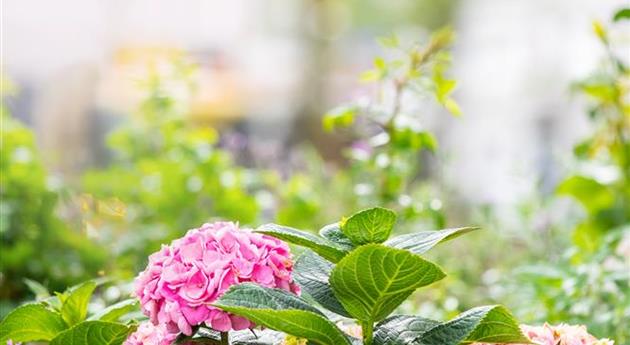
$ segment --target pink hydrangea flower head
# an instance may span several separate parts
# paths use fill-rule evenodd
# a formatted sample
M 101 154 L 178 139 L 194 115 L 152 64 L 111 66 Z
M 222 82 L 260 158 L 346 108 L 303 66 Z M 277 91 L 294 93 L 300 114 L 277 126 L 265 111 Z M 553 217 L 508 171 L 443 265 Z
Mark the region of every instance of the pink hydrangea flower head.
M 298 294 L 299 288 L 292 278 L 292 257 L 287 244 L 275 238 L 239 228 L 237 224 L 230 222 L 216 222 L 188 231 L 185 236 L 172 242 L 169 246 L 164 245 L 160 250 L 150 256 L 148 266 L 136 279 L 135 292 L 141 303 L 143 311 L 155 325 L 163 325 L 171 333 L 181 332 L 187 335 L 192 334 L 192 327 L 203 323 L 218 331 L 240 330 L 254 327 L 253 323 L 246 319 L 223 311 L 211 306 L 230 286 L 244 282 L 253 282 L 266 287 L 279 288 Z

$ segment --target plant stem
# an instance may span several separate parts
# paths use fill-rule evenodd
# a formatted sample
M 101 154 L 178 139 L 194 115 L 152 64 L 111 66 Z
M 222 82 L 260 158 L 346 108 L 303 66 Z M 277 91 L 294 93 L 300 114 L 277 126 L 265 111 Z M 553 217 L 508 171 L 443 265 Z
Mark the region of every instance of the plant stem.
M 366 345 L 370 345 L 372 344 L 373 336 L 373 323 L 369 321 L 364 321 L 366 322 L 362 322 L 361 327 L 362 325 L 363 344 Z
M 229 345 L 229 333 L 227 332 L 220 332 L 221 340 L 220 344 L 223 345 Z

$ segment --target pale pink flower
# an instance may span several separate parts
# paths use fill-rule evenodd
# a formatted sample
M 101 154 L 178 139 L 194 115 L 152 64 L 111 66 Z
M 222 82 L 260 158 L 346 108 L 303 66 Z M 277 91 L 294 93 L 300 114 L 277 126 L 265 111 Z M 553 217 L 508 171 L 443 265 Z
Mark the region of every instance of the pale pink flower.
M 546 323 L 542 326 L 535 326 L 521 325 L 521 329 L 526 336 L 534 343 L 538 345 L 614 345 L 614 341 L 607 339 L 598 339 L 588 333 L 587 328 L 582 325 L 573 325 L 561 324 L 553 326 Z M 490 345 L 492 344 L 480 343 L 476 343 L 473 345 Z
M 245 229 L 239 229 L 237 224 L 229 222 L 218 222 L 204 225 L 200 228 L 191 230 L 182 238 L 176 240 L 150 256 L 147 268 L 137 277 L 135 292 L 141 303 L 143 311 L 155 325 L 162 325 L 170 332 L 191 335 L 193 326 L 204 324 L 218 331 L 240 330 L 254 327 L 253 323 L 246 319 L 220 310 L 211 305 L 232 285 L 244 282 L 253 282 L 266 287 L 279 288 L 299 294 L 299 288 L 292 278 L 292 258 L 288 245 L 280 240 Z
M 136 331 L 130 335 L 123 345 L 171 345 L 172 343 L 177 337 L 177 333 L 171 333 L 161 326 L 156 326 L 149 322 L 143 322 L 138 327 Z
M 339 328 L 345 333 L 353 337 L 361 339 L 362 338 L 362 334 L 363 332 L 361 326 L 355 323 L 346 323 L 342 321 L 341 321 L 336 324 L 338 328 Z

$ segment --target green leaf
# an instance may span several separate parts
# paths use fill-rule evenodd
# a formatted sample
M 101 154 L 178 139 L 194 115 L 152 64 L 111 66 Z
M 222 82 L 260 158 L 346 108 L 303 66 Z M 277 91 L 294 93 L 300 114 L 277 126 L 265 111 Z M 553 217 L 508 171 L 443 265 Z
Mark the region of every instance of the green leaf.
M 376 69 L 382 71 L 387 69 L 387 65 L 385 61 L 382 57 L 376 57 L 373 62 Z
M 438 244 L 448 241 L 472 231 L 481 229 L 477 227 L 463 227 L 459 228 L 446 229 L 435 231 L 425 231 L 402 235 L 393 238 L 383 243 L 387 246 L 395 248 L 408 250 L 415 254 L 423 254 Z
M 593 252 L 600 247 L 602 240 L 603 233 L 603 229 L 599 227 L 593 222 L 588 220 L 577 225 L 573 232 L 572 237 L 575 244 L 586 252 Z
M 397 128 L 392 132 L 392 143 L 397 147 L 403 149 L 419 150 L 425 148 L 433 152 L 435 151 L 438 145 L 437 140 L 434 135 L 426 131 L 420 131 L 407 127 L 403 127 Z
M 434 327 L 422 334 L 419 339 L 419 344 L 426 345 L 457 345 L 461 343 L 472 343 L 476 342 L 491 343 L 508 343 L 531 344 L 531 341 L 523 335 L 516 321 L 505 307 L 498 305 L 492 306 L 484 306 L 471 309 L 461 314 L 452 320 L 441 324 Z
M 615 102 L 617 92 L 614 84 L 603 83 L 599 82 L 593 82 L 589 83 L 582 83 L 578 85 L 582 91 L 587 95 L 603 103 L 610 103 Z
M 29 303 L 21 306 L 15 309 L 7 315 L 0 325 L 0 344 L 5 344 L 9 339 L 15 342 L 48 341 L 55 337 L 59 333 L 64 331 L 67 327 L 60 314 L 47 308 L 42 303 Z
M 322 122 L 323 128 L 327 131 L 332 131 L 339 127 L 348 127 L 354 123 L 354 119 L 358 110 L 357 106 L 352 105 L 348 106 L 340 106 L 331 110 L 323 116 Z
M 388 318 L 382 321 L 376 326 L 374 334 L 373 345 L 406 345 L 413 344 L 418 337 L 428 330 L 439 324 L 439 322 L 437 321 L 417 316 L 397 315 Z
M 385 48 L 397 48 L 400 44 L 397 36 L 393 35 L 391 36 L 379 37 L 377 40 L 379 44 Z
M 448 111 L 453 115 L 458 116 L 462 114 L 461 108 L 460 108 L 458 104 L 455 100 L 451 98 L 447 98 L 444 102 L 443 104 L 447 111 Z
M 93 281 L 88 281 L 76 287 L 68 292 L 66 297 L 63 301 L 61 312 L 62 317 L 69 326 L 72 326 L 86 319 L 88 304 L 93 292 L 96 287 L 96 283 Z
M 128 299 L 119 302 L 101 310 L 101 311 L 91 316 L 88 320 L 95 320 L 115 322 L 119 320 L 123 316 L 131 312 L 138 310 L 138 299 Z
M 342 259 L 348 252 L 334 243 L 316 235 L 289 227 L 273 224 L 266 224 L 257 228 L 255 232 L 261 233 L 267 235 L 298 245 L 309 248 L 326 259 L 335 263 Z
M 50 345 L 118 345 L 122 344 L 133 330 L 133 327 L 117 323 L 100 321 L 86 321 L 80 323 L 58 335 L 51 341 Z
M 572 176 L 565 180 L 558 186 L 557 191 L 560 194 L 569 195 L 573 197 L 584 206 L 584 208 L 590 212 L 596 212 L 599 210 L 611 207 L 614 202 L 614 194 L 608 186 L 602 184 L 594 180 L 594 179 L 582 176 Z
M 445 275 L 439 267 L 408 251 L 387 247 L 377 244 L 368 244 L 360 247 L 350 253 L 335 266 L 330 277 L 330 283 L 336 296 L 344 307 L 353 317 L 362 321 L 373 322 L 381 320 L 388 315 L 414 291 L 418 288 L 442 279 Z
M 36 300 L 38 300 L 39 301 L 50 297 L 50 294 L 47 288 L 40 283 L 36 281 L 26 278 L 25 277 L 24 282 L 35 296 Z
M 323 237 L 332 242 L 338 245 L 342 248 L 348 251 L 353 250 L 355 246 L 350 239 L 345 236 L 341 230 L 339 222 L 331 224 L 325 226 L 320 230 L 319 234 Z
M 440 103 L 444 103 L 448 99 L 447 97 L 455 88 L 458 83 L 454 80 L 446 79 L 441 76 L 439 77 L 434 77 L 434 80 L 436 88 L 436 97 Z
M 337 314 L 350 318 L 351 316 L 343 307 L 336 297 L 329 283 L 329 277 L 333 269 L 334 265 L 319 256 L 310 250 L 306 250 L 297 260 L 293 272 L 293 277 L 308 294 L 317 302 L 325 308 Z
M 396 221 L 396 214 L 391 210 L 378 207 L 363 210 L 358 212 L 341 222 L 341 229 L 344 235 L 351 240 L 354 244 L 359 245 L 369 243 L 380 243 L 386 241 L 390 234 Z
M 378 70 L 371 69 L 366 71 L 362 72 L 359 77 L 359 81 L 366 83 L 375 81 L 380 80 L 383 78 L 383 74 Z M 325 129 L 330 131 L 329 126 L 332 124 L 326 124 L 328 123 L 324 122 L 324 127 Z M 326 118 L 323 120 L 326 121 Z
M 324 345 L 339 344 L 351 345 L 344 333 L 315 308 L 302 299 L 284 290 L 267 288 L 249 283 L 243 283 L 232 287 L 213 305 L 224 310 L 244 317 L 262 326 L 310 340 L 315 343 Z
M 630 20 L 630 8 L 622 8 L 614 14 L 613 21 L 618 22 L 616 21 L 626 20 Z

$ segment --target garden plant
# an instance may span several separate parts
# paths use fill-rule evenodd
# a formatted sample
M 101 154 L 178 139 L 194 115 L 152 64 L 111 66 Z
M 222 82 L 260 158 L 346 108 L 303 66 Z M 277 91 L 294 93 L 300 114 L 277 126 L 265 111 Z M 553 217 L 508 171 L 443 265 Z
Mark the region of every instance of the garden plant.
M 433 320 L 414 315 L 391 315 L 402 302 L 417 289 L 444 278 L 445 274 L 439 266 L 420 256 L 436 245 L 477 229 L 461 228 L 420 232 L 389 238 L 397 219 L 392 210 L 376 207 L 361 211 L 323 228 L 318 235 L 275 224 L 264 225 L 255 230 L 240 230 L 235 223 L 212 223 L 193 230 L 149 257 L 149 267 L 136 279 L 136 293 L 144 313 L 150 318 L 139 326 L 126 315 L 137 307 L 135 301 L 124 301 L 87 316 L 87 306 L 97 283 L 90 281 L 37 302 L 24 305 L 11 312 L 0 325 L 0 341 L 46 341 L 55 344 L 149 344 L 185 343 L 229 344 L 231 336 L 237 344 L 260 344 L 266 337 L 279 344 L 279 335 L 270 331 L 247 334 L 242 332 L 257 325 L 324 345 L 349 344 L 428 344 L 453 345 L 480 341 L 498 343 L 530 343 L 506 308 L 497 305 L 474 308 L 447 322 Z M 340 321 L 360 325 L 361 331 L 358 338 L 348 335 L 338 325 Z M 293 264 L 288 246 L 282 239 L 307 248 Z M 300 286 L 305 296 L 299 296 Z

